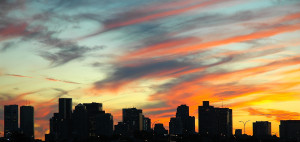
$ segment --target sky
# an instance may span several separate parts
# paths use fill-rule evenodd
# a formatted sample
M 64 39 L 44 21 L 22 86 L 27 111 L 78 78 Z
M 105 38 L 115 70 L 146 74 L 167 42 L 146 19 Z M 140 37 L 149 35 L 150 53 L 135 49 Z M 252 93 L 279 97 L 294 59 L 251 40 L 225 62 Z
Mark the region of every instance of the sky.
M 67 0 L 0 0 L 0 135 L 3 135 L 3 111 L 4 105 L 16 104 L 20 105 L 32 105 L 35 109 L 35 132 L 36 138 L 44 139 L 44 134 L 49 132 L 49 119 L 54 112 L 58 112 L 58 97 L 73 98 L 73 107 L 80 103 L 89 103 L 94 102 L 103 103 L 104 110 L 114 116 L 114 124 L 122 120 L 121 109 L 133 107 L 143 109 L 143 113 L 157 123 L 163 123 L 167 129 L 170 118 L 175 116 L 177 106 L 184 104 L 190 106 L 190 115 L 196 116 L 196 132 L 198 128 L 197 117 L 197 108 L 202 105 L 202 101 L 209 101 L 214 107 L 228 107 L 233 109 L 233 129 L 242 129 L 244 125 L 238 121 L 250 121 L 246 126 L 246 134 L 252 134 L 252 122 L 259 121 L 272 121 L 272 134 L 279 135 L 279 121 L 289 119 L 300 119 L 300 0 L 150 0 Z

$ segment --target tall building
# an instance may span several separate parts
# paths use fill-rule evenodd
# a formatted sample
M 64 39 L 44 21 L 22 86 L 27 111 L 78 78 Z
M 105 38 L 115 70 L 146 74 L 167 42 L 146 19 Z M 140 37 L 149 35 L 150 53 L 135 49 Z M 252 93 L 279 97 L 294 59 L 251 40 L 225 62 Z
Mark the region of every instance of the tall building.
M 176 118 L 171 118 L 169 123 L 170 133 L 171 134 L 185 134 L 183 135 L 191 134 L 195 133 L 195 117 L 191 116 L 189 116 L 189 107 L 186 105 L 180 105 L 182 106 L 178 106 L 176 114 Z
M 64 119 L 70 119 L 72 114 L 72 98 L 59 98 L 59 112 L 63 118 Z
M 25 136 L 30 138 L 33 139 L 34 139 L 34 107 L 32 106 L 21 106 L 20 109 L 20 128 L 23 132 Z
M 88 114 L 85 106 L 81 104 L 77 104 L 79 105 L 75 106 L 75 110 L 73 111 L 72 118 L 72 134 L 75 141 L 87 141 L 88 139 Z
M 258 138 L 262 138 L 267 136 L 271 136 L 271 122 L 265 121 L 255 121 L 257 122 L 253 122 L 253 136 L 257 137 Z
M 222 136 L 231 136 L 232 134 L 232 110 L 228 108 L 216 108 L 212 106 L 209 105 L 209 101 L 203 101 L 203 106 L 199 106 L 198 109 L 198 124 L 199 134 L 203 135 Z
M 280 131 L 279 129 L 280 133 L 280 138 L 285 141 L 291 141 L 300 142 L 300 120 L 281 120 L 280 123 L 280 127 L 279 125 Z
M 92 102 L 94 103 L 84 103 L 83 105 L 86 107 L 88 115 L 88 121 L 89 137 L 106 136 L 111 136 L 113 133 L 113 117 L 110 113 L 106 113 L 103 110 L 102 104 L 100 103 Z
M 105 113 L 101 114 L 101 113 L 96 116 L 96 120 L 95 127 L 96 125 L 96 130 L 95 132 L 97 136 L 112 136 L 113 134 L 113 116 L 109 113 Z
M 9 137 L 10 133 L 14 132 L 18 130 L 18 105 L 5 105 L 4 108 L 4 135 L 5 137 Z
M 143 130 L 146 131 L 151 131 L 151 119 L 147 117 L 144 117 L 143 115 Z
M 70 98 L 59 98 L 59 113 L 54 113 L 53 117 L 51 118 L 50 119 L 50 133 L 48 137 L 52 140 L 50 141 L 65 141 L 71 138 L 72 132 L 72 99 Z
M 142 111 L 141 109 L 131 108 L 126 108 L 128 109 L 123 109 L 122 113 L 123 117 L 123 122 L 127 124 L 128 124 L 129 128 L 129 130 L 133 132 L 138 131 L 144 130 L 143 129 L 143 118 Z
M 175 118 L 177 117 L 172 117 L 171 119 L 170 117 L 169 128 L 169 132 L 170 134 L 179 135 L 183 133 L 183 128 L 182 124 L 181 119 Z

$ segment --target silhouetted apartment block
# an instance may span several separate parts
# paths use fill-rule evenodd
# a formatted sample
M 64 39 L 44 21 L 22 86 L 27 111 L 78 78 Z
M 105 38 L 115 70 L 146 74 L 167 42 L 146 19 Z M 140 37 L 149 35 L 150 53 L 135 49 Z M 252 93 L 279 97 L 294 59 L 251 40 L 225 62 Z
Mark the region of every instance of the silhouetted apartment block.
M 271 136 L 271 122 L 265 121 L 255 121 L 257 122 L 253 122 L 253 136 L 258 137 L 256 138 L 261 138 L 269 136 Z
M 88 115 L 88 120 L 89 124 L 88 125 L 89 133 L 89 137 L 93 137 L 97 136 L 96 131 L 97 127 L 96 126 L 96 119 L 98 118 L 96 118 L 99 114 L 103 114 L 105 113 L 102 109 L 102 104 L 100 103 L 93 102 L 91 103 L 84 103 L 83 105 L 86 107 Z
M 59 111 L 58 113 L 54 113 L 53 117 L 50 118 L 50 133 L 47 137 L 48 139 L 46 140 L 51 141 L 66 141 L 72 137 L 72 126 L 71 128 L 72 122 L 71 118 L 72 116 L 72 99 L 70 98 L 59 98 L 59 102 L 58 107 L 59 105 Z
M 280 138 L 285 141 L 293 141 L 300 142 L 300 120 L 281 120 L 280 123 L 280 127 L 279 125 L 280 131 Z
M 5 105 L 4 108 L 4 135 L 5 137 L 9 137 L 12 132 L 16 132 L 18 129 L 18 105 Z
M 167 135 L 168 134 L 168 130 L 165 129 L 162 123 L 157 123 L 156 125 L 155 123 L 154 130 L 154 134 L 159 135 Z
M 175 117 L 171 117 L 173 118 L 170 118 L 169 127 L 169 132 L 170 134 L 179 135 L 183 133 L 183 128 L 182 124 L 181 119 Z
M 72 114 L 72 98 L 59 98 L 59 112 L 63 118 L 64 119 L 70 119 Z
M 88 115 L 88 120 L 89 124 L 88 125 L 89 133 L 89 137 L 104 136 L 111 136 L 113 133 L 113 117 L 111 114 L 107 113 L 106 114 L 104 110 L 103 112 L 103 108 L 101 103 L 97 103 L 93 102 L 94 103 L 85 103 L 82 105 L 86 106 L 87 111 Z
M 95 125 L 96 127 L 96 131 L 95 131 L 97 136 L 112 136 L 113 134 L 113 117 L 110 113 L 106 113 L 102 114 L 101 113 L 96 116 L 96 121 Z
M 142 111 L 141 109 L 131 108 L 125 108 L 127 109 L 123 109 L 122 113 L 123 117 L 123 122 L 127 124 L 128 124 L 129 128 L 129 130 L 133 132 L 138 131 L 144 130 L 143 129 L 143 118 Z
M 20 109 L 20 128 L 23 132 L 25 136 L 33 140 L 34 138 L 34 107 L 32 106 L 21 106 Z
M 209 105 L 209 101 L 203 101 L 203 106 L 199 106 L 198 109 L 198 124 L 199 134 L 203 135 L 222 136 L 231 136 L 232 134 L 232 110 L 228 108 L 216 108 L 212 106 Z
M 115 133 L 116 135 L 120 135 L 124 136 L 128 135 L 129 127 L 129 125 L 125 123 L 121 122 L 118 122 L 117 126 L 116 124 L 115 127 Z
M 235 129 L 235 136 L 240 137 L 238 136 L 242 136 L 242 129 Z
M 195 133 L 195 117 L 191 116 L 189 116 L 189 107 L 186 105 L 180 105 L 182 106 L 178 106 L 175 118 L 171 118 L 169 123 L 170 133 L 171 134 L 183 134 L 188 135 L 186 134 L 191 134 Z
M 72 117 L 72 127 L 73 125 L 72 135 L 75 141 L 87 141 L 89 135 L 88 126 L 88 114 L 86 108 L 87 107 L 81 104 L 78 104 L 73 112 Z
M 151 131 L 151 119 L 147 117 L 144 117 L 143 115 L 143 130 L 146 131 Z

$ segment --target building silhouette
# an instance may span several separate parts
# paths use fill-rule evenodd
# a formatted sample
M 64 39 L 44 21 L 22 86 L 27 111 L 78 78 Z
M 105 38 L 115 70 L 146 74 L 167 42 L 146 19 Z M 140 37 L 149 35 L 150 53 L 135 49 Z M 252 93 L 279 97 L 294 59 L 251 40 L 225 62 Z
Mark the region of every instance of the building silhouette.
M 50 118 L 50 133 L 47 137 L 49 142 L 50 141 L 55 141 L 60 142 L 67 141 L 72 135 L 72 98 L 59 98 L 59 111 L 58 113 L 54 113 L 53 117 Z
M 72 113 L 72 99 L 68 98 L 59 98 L 59 113 L 54 113 L 53 117 L 50 120 L 50 133 L 45 135 L 46 142 L 53 142 L 76 141 L 88 141 L 91 139 L 96 139 L 104 137 L 109 137 L 113 135 L 113 116 L 109 113 L 105 113 L 102 108 L 102 104 L 94 102 L 90 103 L 78 104 Z
M 185 134 L 183 135 L 194 134 L 195 132 L 195 117 L 191 116 L 189 116 L 189 107 L 186 105 L 180 105 L 182 106 L 178 106 L 175 118 L 170 118 L 169 126 L 170 130 L 170 134 Z
M 71 119 L 72 111 L 72 98 L 59 98 L 59 113 L 63 119 Z
M 4 108 L 4 137 L 10 137 L 11 133 L 18 131 L 18 105 L 5 105 Z
M 145 131 L 149 131 L 147 132 L 151 131 L 151 119 L 147 117 L 146 118 L 143 114 L 143 130 Z
M 89 131 L 88 123 L 89 125 L 88 117 L 88 113 L 85 105 L 81 104 L 78 104 L 75 108 L 72 115 L 72 124 L 73 128 L 72 135 L 75 141 L 87 141 L 88 139 L 89 133 L 88 129 Z
M 20 128 L 24 135 L 29 138 L 33 140 L 34 138 L 34 107 L 32 106 L 21 106 L 20 109 Z
M 154 134 L 160 136 L 167 135 L 168 134 L 168 130 L 165 129 L 162 123 L 156 123 L 154 127 Z
M 232 134 L 232 110 L 228 108 L 216 108 L 212 106 L 209 105 L 209 101 L 203 101 L 203 106 L 199 106 L 198 109 L 198 126 L 199 134 L 202 135 L 221 136 L 231 136 Z
M 253 122 L 253 136 L 258 138 L 262 138 L 266 137 L 271 136 L 271 122 L 265 121 L 255 121 L 257 122 Z
M 83 104 L 86 108 L 88 116 L 88 129 L 89 137 L 95 137 L 97 136 L 96 131 L 97 128 L 96 125 L 97 116 L 100 114 L 104 114 L 105 113 L 102 109 L 102 104 L 100 103 L 93 102 L 91 103 L 85 103 Z
M 235 136 L 238 137 L 242 136 L 242 129 L 235 129 Z
M 128 134 L 129 128 L 128 124 L 127 124 L 123 122 L 119 122 L 117 123 L 119 124 L 115 125 L 115 129 L 114 133 L 117 135 L 123 136 L 127 136 L 129 133 Z
M 285 141 L 291 141 L 300 142 L 300 120 L 282 120 L 281 119 L 279 128 L 280 134 L 280 138 Z
M 131 108 L 126 108 L 122 110 L 123 122 L 127 124 L 128 124 L 129 130 L 130 131 L 132 132 L 141 131 L 143 130 L 143 116 L 142 111 L 141 109 Z

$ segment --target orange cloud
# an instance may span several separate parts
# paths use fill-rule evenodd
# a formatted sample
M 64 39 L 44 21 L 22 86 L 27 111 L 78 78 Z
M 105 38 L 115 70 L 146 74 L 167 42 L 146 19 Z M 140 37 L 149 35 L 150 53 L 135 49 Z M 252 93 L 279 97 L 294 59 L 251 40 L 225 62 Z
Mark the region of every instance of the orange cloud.
M 300 113 L 296 112 L 292 112 L 283 110 L 269 109 L 264 109 L 258 108 L 260 109 L 250 108 L 249 108 L 245 110 L 249 112 L 249 115 L 251 115 L 264 116 L 268 118 L 273 118 L 274 116 L 276 121 L 285 120 L 292 120 L 299 119 L 300 117 Z
M 53 78 L 44 78 L 49 81 L 60 82 L 72 84 L 80 84 L 80 83 L 68 81 L 55 79 Z
M 19 77 L 30 78 L 34 78 L 32 77 L 26 76 L 14 74 L 4 74 L 8 76 Z

